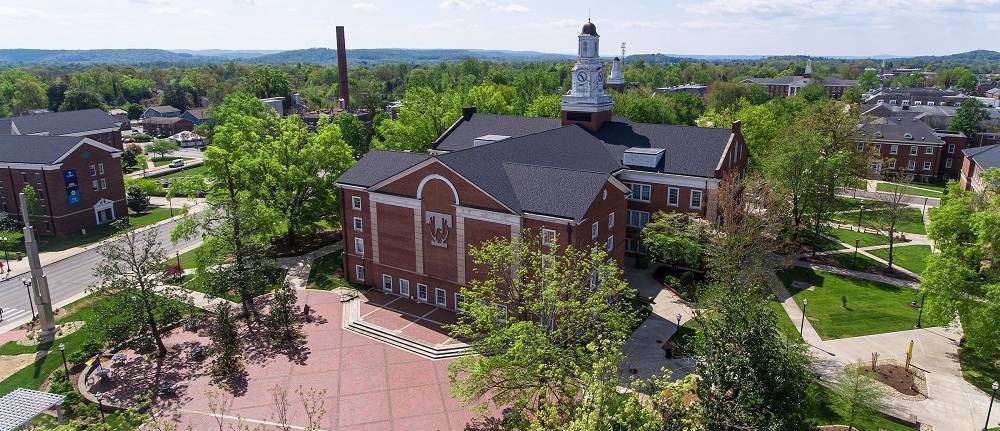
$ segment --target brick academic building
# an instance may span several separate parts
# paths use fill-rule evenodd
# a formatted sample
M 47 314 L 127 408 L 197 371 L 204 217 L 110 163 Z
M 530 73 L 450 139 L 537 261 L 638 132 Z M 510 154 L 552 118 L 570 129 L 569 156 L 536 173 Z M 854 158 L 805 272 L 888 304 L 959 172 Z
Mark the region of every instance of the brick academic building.
M 0 211 L 20 221 L 20 205 L 18 194 L 27 186 L 33 187 L 37 194 L 41 212 L 36 228 L 39 233 L 49 235 L 64 235 L 110 222 L 128 215 L 120 158 L 121 151 L 87 137 L 0 135 Z
M 686 212 L 715 221 L 720 181 L 729 174 L 743 174 L 749 161 L 747 148 L 737 122 L 730 128 L 707 128 L 635 123 L 612 115 L 612 100 L 606 93 L 605 70 L 599 56 L 599 38 L 594 25 L 588 21 L 578 39 L 578 59 L 572 71 L 572 90 L 562 98 L 562 117 L 557 119 L 482 114 L 471 106 L 433 145 L 429 154 L 373 150 L 337 180 L 345 229 L 344 272 L 350 281 L 369 285 L 403 297 L 449 309 L 460 307 L 460 288 L 476 276 L 468 249 L 493 238 L 517 238 L 525 229 L 542 235 L 542 241 L 584 247 L 600 245 L 621 265 L 626 254 L 642 253 L 638 234 L 656 210 Z M 620 76 L 620 62 L 613 62 L 611 76 Z

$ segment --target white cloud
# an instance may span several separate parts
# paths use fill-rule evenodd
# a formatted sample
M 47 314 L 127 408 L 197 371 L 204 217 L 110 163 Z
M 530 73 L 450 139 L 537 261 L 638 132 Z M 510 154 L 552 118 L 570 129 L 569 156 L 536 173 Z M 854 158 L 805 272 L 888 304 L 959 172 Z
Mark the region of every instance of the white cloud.
M 514 12 L 519 13 L 530 12 L 531 8 L 518 4 L 511 3 L 513 4 L 502 5 L 498 5 L 490 8 L 494 11 L 507 12 Z
M 376 11 L 379 9 L 378 6 L 372 3 L 362 2 L 352 4 L 352 8 L 357 10 L 370 11 Z
M 196 15 L 197 16 L 214 16 L 216 15 L 214 11 L 209 10 L 205 9 L 197 8 L 193 10 L 192 9 L 192 14 Z
M 5 6 L 0 6 L 0 18 L 27 19 L 31 19 L 44 18 L 48 16 L 44 11 L 37 9 L 19 7 Z
M 153 14 L 164 15 L 180 15 L 180 9 L 173 7 L 160 7 L 154 9 L 151 11 Z
M 473 6 L 467 1 L 463 0 L 443 0 L 439 5 L 440 8 L 447 9 L 459 8 L 464 9 L 469 9 Z
M 492 11 L 499 12 L 513 12 L 520 13 L 532 11 L 531 9 L 523 5 L 514 3 L 500 3 L 490 0 L 444 0 L 439 3 L 439 7 L 445 9 L 471 9 L 474 7 L 483 6 L 488 8 Z

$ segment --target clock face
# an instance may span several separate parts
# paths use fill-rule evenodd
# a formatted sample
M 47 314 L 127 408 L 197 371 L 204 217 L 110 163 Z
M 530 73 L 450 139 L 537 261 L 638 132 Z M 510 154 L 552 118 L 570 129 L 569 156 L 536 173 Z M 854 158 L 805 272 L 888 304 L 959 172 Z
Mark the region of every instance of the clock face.
M 582 71 L 578 71 L 576 75 L 577 81 L 582 83 L 586 81 L 587 80 L 587 76 L 586 72 Z

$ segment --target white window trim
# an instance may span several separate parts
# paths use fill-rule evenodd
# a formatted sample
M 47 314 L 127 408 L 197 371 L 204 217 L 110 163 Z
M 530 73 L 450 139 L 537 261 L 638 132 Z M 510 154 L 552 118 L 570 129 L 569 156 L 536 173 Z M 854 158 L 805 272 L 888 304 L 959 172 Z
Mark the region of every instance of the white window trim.
M 635 183 L 626 183 L 631 193 L 633 186 L 638 186 L 640 190 L 640 194 L 637 196 L 634 192 L 629 194 L 629 200 L 633 201 L 642 202 L 650 202 L 649 196 L 650 198 L 652 193 L 651 184 Z M 648 197 L 645 199 L 641 199 L 641 192 L 644 188 L 649 190 Z
M 437 306 L 444 307 L 446 308 L 447 296 L 446 297 L 447 292 L 444 289 L 440 288 L 435 288 L 435 300 L 434 304 Z M 439 297 L 438 292 L 442 292 L 443 293 L 442 297 L 444 298 L 444 302 L 440 302 L 438 301 Z
M 454 300 L 453 309 L 456 311 L 460 312 L 462 311 L 460 305 L 464 300 L 464 297 L 459 293 L 454 293 Z
M 416 283 L 417 301 L 427 303 L 428 301 L 428 285 L 421 283 Z M 421 288 L 423 288 L 423 297 L 420 296 Z
M 896 144 L 892 144 L 890 147 L 889 154 L 892 155 L 898 154 L 898 145 Z
M 951 158 L 946 158 L 945 163 L 945 167 L 948 169 L 952 168 L 953 164 L 953 162 Z
M 919 148 L 915 145 L 911 145 L 910 148 L 910 154 L 911 156 L 915 156 L 918 154 L 919 150 Z
M 934 148 L 929 146 L 925 148 L 925 154 L 928 155 L 933 155 L 934 153 Z
M 955 153 L 956 145 L 953 143 L 949 144 L 948 145 L 948 154 L 952 154 Z
M 361 197 L 357 196 L 352 196 L 352 208 L 355 210 L 361 210 L 362 202 L 362 201 Z
M 363 265 L 356 265 L 355 269 L 355 273 L 356 281 L 362 282 L 362 284 L 365 280 L 365 269 Z
M 908 160 L 907 166 L 907 170 L 911 170 L 909 171 L 915 170 L 915 160 Z
M 591 230 L 592 240 L 596 240 L 598 238 L 599 234 L 599 223 L 595 221 L 592 225 Z
M 675 206 L 673 207 L 679 206 L 680 189 L 675 187 L 668 187 L 667 194 L 667 205 L 670 206 Z M 672 192 L 677 194 L 675 196 L 676 200 L 671 204 L 671 194 Z
M 409 280 L 400 278 L 398 281 L 399 285 L 399 295 L 409 297 L 410 295 L 410 284 Z
M 606 241 L 606 252 L 611 253 L 614 247 L 614 238 L 613 236 L 609 236 Z
M 896 168 L 896 161 L 893 159 L 888 162 L 888 169 L 893 170 Z
M 363 230 L 363 219 L 359 217 L 353 217 L 353 230 L 357 232 L 362 232 Z
M 98 166 L 98 174 L 103 175 L 105 174 L 104 165 L 103 163 L 100 163 L 96 166 Z
M 105 178 L 101 178 L 100 181 L 101 190 L 106 190 L 107 188 L 107 183 Z
M 639 222 L 641 222 L 642 214 L 645 214 L 646 223 L 648 223 L 650 219 L 650 215 L 648 211 L 632 210 L 628 210 L 627 215 L 628 215 L 627 219 L 626 226 L 636 228 L 643 228 L 645 225 L 633 224 L 631 215 L 636 214 Z
M 355 254 L 362 256 L 364 256 L 365 249 L 364 248 L 364 242 L 363 238 L 355 238 L 354 240 L 355 250 Z
M 923 164 L 923 170 L 927 171 L 931 170 L 931 165 L 932 165 L 931 161 L 924 161 Z
M 542 231 L 541 238 L 541 242 L 543 246 L 551 246 L 556 240 L 556 231 L 551 229 L 546 229 L 545 228 L 541 229 L 541 233 Z
M 690 197 L 689 208 L 694 209 L 701 209 L 702 207 L 703 192 L 699 190 L 691 190 Z M 697 199 L 694 198 L 697 194 Z
M 610 212 L 608 218 L 608 223 L 607 225 L 609 230 L 613 228 L 615 224 L 615 212 Z
M 382 279 L 382 290 L 385 292 L 392 292 L 392 278 L 391 276 L 387 274 L 383 274 Z
M 98 180 L 94 179 L 93 181 L 92 179 L 92 191 L 98 191 L 99 189 L 99 184 Z

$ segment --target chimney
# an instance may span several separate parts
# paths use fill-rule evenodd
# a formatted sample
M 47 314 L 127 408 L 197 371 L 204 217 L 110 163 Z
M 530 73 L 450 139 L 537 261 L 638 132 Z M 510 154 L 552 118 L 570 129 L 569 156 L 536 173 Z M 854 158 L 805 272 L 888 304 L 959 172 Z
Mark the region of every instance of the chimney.
M 468 106 L 462 108 L 462 116 L 464 120 L 468 121 L 477 111 L 477 110 L 476 106 Z
M 342 107 L 346 109 L 349 105 L 349 88 L 347 70 L 346 50 L 344 32 L 344 26 L 336 26 L 337 52 L 339 83 L 338 91 L 339 97 L 343 99 Z
M 740 133 L 741 131 L 741 120 L 737 120 L 732 123 L 731 128 L 731 132 L 735 134 Z

